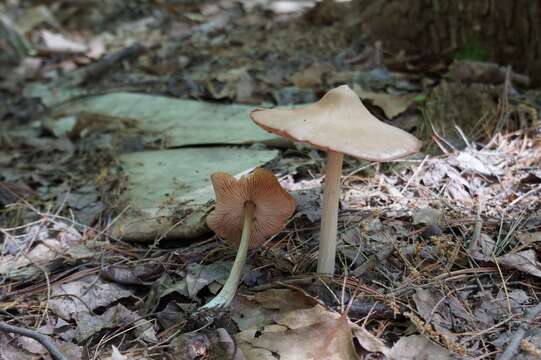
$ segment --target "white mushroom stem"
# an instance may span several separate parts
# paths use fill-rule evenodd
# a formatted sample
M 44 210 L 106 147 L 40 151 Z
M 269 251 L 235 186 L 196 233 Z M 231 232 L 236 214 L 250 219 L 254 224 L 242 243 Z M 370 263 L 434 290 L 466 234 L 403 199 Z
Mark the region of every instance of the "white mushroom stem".
M 220 308 L 229 306 L 235 295 L 240 282 L 242 273 L 246 260 L 249 246 L 255 208 L 255 204 L 250 201 L 245 204 L 244 209 L 244 219 L 241 239 L 237 254 L 228 278 L 219 293 L 208 303 L 201 308 L 203 309 Z
M 340 186 L 340 181 L 342 169 L 343 158 L 343 154 L 338 152 L 328 151 L 325 175 L 325 179 L 323 203 L 323 207 L 321 217 L 321 224 L 319 248 L 319 254 L 317 272 L 325 274 L 334 274 L 335 266 L 336 247 L 337 239 L 337 227 L 339 200 L 341 191 Z

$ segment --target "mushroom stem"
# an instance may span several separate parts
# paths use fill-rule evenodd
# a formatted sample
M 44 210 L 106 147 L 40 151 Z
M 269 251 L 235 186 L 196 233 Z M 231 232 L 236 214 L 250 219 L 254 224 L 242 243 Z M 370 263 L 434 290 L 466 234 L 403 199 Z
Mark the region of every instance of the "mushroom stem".
M 340 193 L 340 179 L 342 170 L 343 154 L 338 152 L 328 151 L 325 175 L 325 179 L 323 203 L 323 207 L 321 217 L 321 224 L 317 273 L 334 274 L 336 249 L 338 209 Z
M 208 303 L 201 308 L 203 309 L 220 308 L 229 306 L 235 295 L 240 282 L 242 273 L 245 264 L 249 246 L 255 208 L 255 204 L 251 201 L 245 202 L 244 211 L 244 219 L 241 239 L 235 260 L 228 278 L 219 293 Z

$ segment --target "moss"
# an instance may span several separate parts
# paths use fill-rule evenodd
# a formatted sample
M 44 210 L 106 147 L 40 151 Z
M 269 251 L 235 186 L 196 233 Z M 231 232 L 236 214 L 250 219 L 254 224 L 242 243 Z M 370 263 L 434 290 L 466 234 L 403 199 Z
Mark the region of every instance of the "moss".
M 460 60 L 465 60 L 486 61 L 489 59 L 489 52 L 480 42 L 476 41 L 469 41 L 462 46 L 455 54 L 455 59 Z
M 486 136 L 491 133 L 494 125 L 496 108 L 495 94 L 499 93 L 499 89 L 485 85 L 473 84 L 450 83 L 443 81 L 429 93 L 421 109 L 423 115 L 423 119 L 417 136 L 426 144 L 425 151 L 430 152 L 438 152 L 437 148 L 432 141 L 432 137 L 435 132 L 456 148 L 463 148 L 465 144 L 462 136 L 456 127 L 461 129 L 469 141 L 486 140 Z

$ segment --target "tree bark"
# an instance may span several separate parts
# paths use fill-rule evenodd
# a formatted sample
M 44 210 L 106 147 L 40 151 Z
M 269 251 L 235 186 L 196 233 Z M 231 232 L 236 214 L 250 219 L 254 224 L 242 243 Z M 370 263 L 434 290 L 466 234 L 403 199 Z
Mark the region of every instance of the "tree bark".
M 350 15 L 355 17 L 365 33 L 369 34 L 373 41 L 382 40 L 384 50 L 395 52 L 403 50 L 411 54 L 428 56 L 445 54 L 449 56 L 455 56 L 461 51 L 479 51 L 486 54 L 488 60 L 512 66 L 514 70 L 527 73 L 538 85 L 541 81 L 541 0 L 535 0 L 357 0 Z

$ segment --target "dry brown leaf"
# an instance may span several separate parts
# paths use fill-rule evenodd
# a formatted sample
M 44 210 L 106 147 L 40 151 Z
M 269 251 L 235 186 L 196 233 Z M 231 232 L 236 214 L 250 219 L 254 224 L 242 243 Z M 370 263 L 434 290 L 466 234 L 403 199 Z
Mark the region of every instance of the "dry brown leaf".
M 517 237 L 520 242 L 525 245 L 530 245 L 537 242 L 541 242 L 541 232 L 530 232 L 526 233 L 521 233 L 517 234 Z
M 503 171 L 499 168 L 487 162 L 482 161 L 474 155 L 466 151 L 461 151 L 454 159 L 456 160 L 457 166 L 463 170 L 476 174 L 481 174 L 491 176 L 495 176 L 502 175 Z M 449 160 L 453 160 L 452 158 Z
M 312 308 L 317 302 L 300 292 L 289 289 L 269 289 L 250 296 L 238 295 L 232 304 L 231 316 L 241 331 L 251 328 L 257 328 L 272 324 L 273 319 L 279 319 L 285 314 L 296 310 Z
M 359 85 L 355 84 L 353 89 L 361 99 L 366 99 L 371 100 L 373 104 L 381 108 L 384 112 L 387 118 L 391 119 L 404 112 L 414 101 L 414 98 L 419 94 L 396 95 L 392 95 L 384 93 L 376 93 L 363 90 Z
M 79 280 L 54 286 L 51 292 L 51 299 L 49 302 L 49 306 L 52 311 L 65 320 L 78 320 L 81 315 L 89 313 L 89 309 L 92 310 L 106 306 L 120 299 L 128 297 L 133 294 L 129 291 L 124 289 L 116 284 L 104 282 L 99 276 L 94 275 L 85 277 Z
M 390 348 L 385 345 L 383 341 L 372 334 L 364 328 L 359 326 L 353 326 L 353 334 L 358 341 L 364 349 L 370 352 L 379 352 L 385 355 L 390 353 Z
M 446 360 L 451 358 L 449 351 L 438 345 L 432 342 L 422 335 L 411 335 L 413 336 L 402 337 L 392 348 L 388 354 L 388 357 L 393 360 Z
M 31 264 L 44 264 L 59 258 L 62 258 L 70 248 L 82 243 L 83 239 L 82 235 L 73 227 L 58 221 L 43 221 L 43 222 L 27 228 L 25 236 L 21 237 L 6 237 L 4 248 L 5 255 L 0 258 L 0 273 L 5 275 L 11 272 Z
M 280 326 L 270 326 L 261 331 L 253 330 L 245 331 L 236 335 L 239 346 L 247 360 L 276 359 L 276 355 L 282 360 L 317 360 L 321 359 L 332 360 L 357 359 L 352 339 L 351 328 L 347 316 L 338 316 L 338 318 L 324 320 L 311 325 L 292 329 Z
M 294 85 L 300 88 L 316 88 L 322 85 L 323 81 L 323 76 L 332 69 L 330 66 L 322 64 L 313 64 L 307 68 L 293 74 L 291 79 Z
M 497 258 L 498 263 L 503 266 L 519 270 L 537 277 L 541 277 L 541 264 L 538 260 L 535 251 L 530 249 L 530 250 L 521 251 L 517 253 L 512 253 L 506 254 Z

